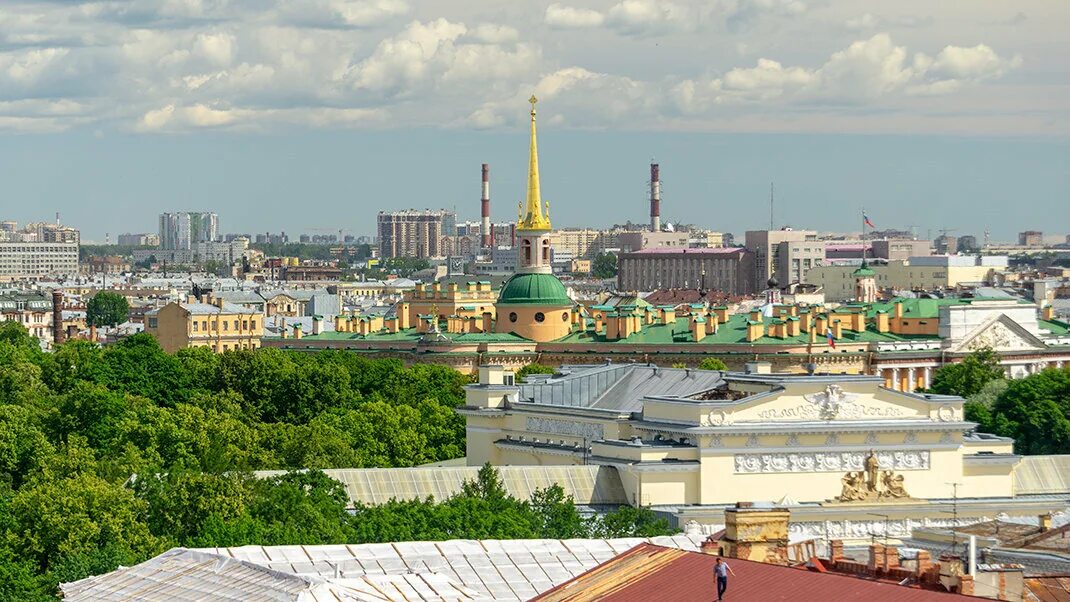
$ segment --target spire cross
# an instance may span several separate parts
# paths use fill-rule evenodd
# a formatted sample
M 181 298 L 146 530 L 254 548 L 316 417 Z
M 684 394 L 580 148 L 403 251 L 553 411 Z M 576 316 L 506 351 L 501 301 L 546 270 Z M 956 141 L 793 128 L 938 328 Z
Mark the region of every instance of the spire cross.
M 538 100 L 533 94 L 529 99 L 528 101 L 531 105 L 531 114 L 534 115 L 536 114 L 535 106 L 538 101 Z

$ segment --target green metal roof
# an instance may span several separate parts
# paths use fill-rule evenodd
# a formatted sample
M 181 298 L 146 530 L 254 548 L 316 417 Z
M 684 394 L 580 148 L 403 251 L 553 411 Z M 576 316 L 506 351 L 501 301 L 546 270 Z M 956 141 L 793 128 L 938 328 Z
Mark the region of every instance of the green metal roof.
M 560 306 L 570 306 L 574 303 L 568 296 L 564 286 L 557 277 L 549 274 L 516 274 L 503 285 L 497 303 L 502 304 L 514 304 Z

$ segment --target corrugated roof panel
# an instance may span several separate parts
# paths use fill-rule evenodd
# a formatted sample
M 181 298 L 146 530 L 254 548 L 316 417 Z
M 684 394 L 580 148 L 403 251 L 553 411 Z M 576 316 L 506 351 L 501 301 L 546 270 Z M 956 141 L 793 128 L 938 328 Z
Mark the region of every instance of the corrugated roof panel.
M 1046 494 L 1059 493 L 1070 493 L 1070 455 L 1044 455 L 1042 456 L 1024 456 L 1014 469 L 1015 489 L 1016 495 Z

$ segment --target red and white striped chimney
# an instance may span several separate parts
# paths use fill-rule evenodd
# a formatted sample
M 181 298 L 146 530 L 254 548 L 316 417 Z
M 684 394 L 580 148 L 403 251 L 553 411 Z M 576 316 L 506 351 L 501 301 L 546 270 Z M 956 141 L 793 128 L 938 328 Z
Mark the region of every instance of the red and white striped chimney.
M 660 173 L 659 164 L 655 163 L 650 163 L 650 227 L 652 232 L 656 232 L 660 231 L 660 203 L 661 199 L 660 182 Z
M 489 165 L 485 163 L 482 166 L 481 208 L 482 223 L 481 221 L 482 248 L 491 248 L 493 245 L 493 236 L 490 218 L 489 176 Z

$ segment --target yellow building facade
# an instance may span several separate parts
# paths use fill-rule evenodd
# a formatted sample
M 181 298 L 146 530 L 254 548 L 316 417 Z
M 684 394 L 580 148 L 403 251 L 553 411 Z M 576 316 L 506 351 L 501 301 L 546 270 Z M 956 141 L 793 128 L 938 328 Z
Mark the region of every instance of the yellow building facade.
M 1066 504 L 1064 499 L 1039 503 L 1016 490 L 1014 472 L 1021 458 L 1013 453 L 1013 440 L 971 432 L 975 425 L 963 419 L 963 398 L 909 393 L 884 388 L 881 378 L 866 376 L 808 376 L 754 373 L 731 373 L 611 364 L 570 368 L 561 374 L 516 384 L 510 371 L 488 365 L 480 369 L 480 383 L 468 386 L 466 406 L 458 411 L 467 419 L 467 464 L 522 465 L 593 464 L 616 467 L 632 505 L 684 508 L 683 516 L 710 516 L 739 501 L 806 505 L 809 512 L 855 521 L 868 514 L 896 512 L 904 521 L 940 517 L 949 498 L 971 499 L 971 516 L 992 516 L 1002 511 L 1035 515 Z M 864 483 L 867 470 L 874 476 L 868 497 L 857 502 L 847 495 L 849 483 Z
M 211 302 L 201 302 L 192 299 L 185 303 L 172 303 L 146 314 L 146 331 L 157 339 L 164 350 L 170 353 L 181 349 L 193 347 L 207 347 L 218 353 L 234 350 L 248 350 L 260 348 L 263 334 L 263 314 L 216 299 Z
M 998 268 L 986 265 L 912 265 L 910 261 L 892 261 L 885 264 L 872 264 L 868 266 L 874 273 L 875 283 L 878 288 L 901 290 L 924 290 L 928 291 L 953 289 L 961 284 L 970 283 L 994 284 Z M 859 266 L 845 265 L 822 265 L 810 269 L 806 274 L 807 283 L 822 287 L 826 300 L 838 302 L 856 298 L 856 280 L 854 273 Z

